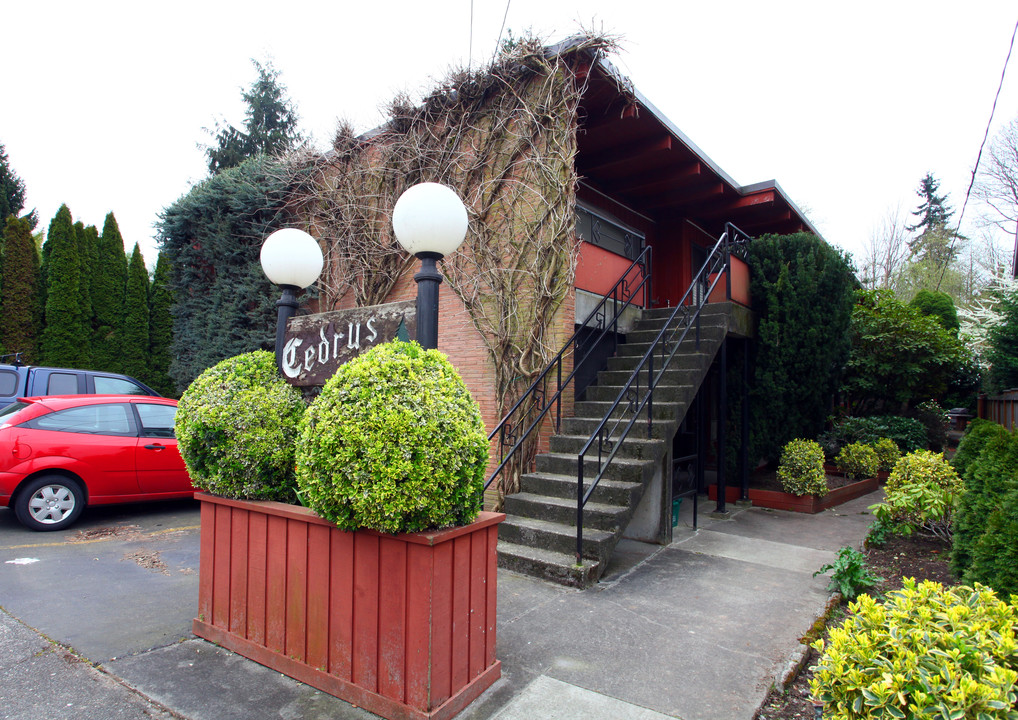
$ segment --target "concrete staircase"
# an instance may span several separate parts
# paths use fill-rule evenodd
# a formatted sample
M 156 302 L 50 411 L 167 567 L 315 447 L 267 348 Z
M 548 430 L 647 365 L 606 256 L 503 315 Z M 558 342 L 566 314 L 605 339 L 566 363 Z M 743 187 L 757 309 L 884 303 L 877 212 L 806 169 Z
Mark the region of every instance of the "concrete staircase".
M 692 328 L 654 393 L 651 438 L 647 437 L 645 414 L 639 419 L 585 507 L 583 524 L 584 554 L 582 565 L 575 562 L 578 452 L 583 448 L 673 310 L 669 309 L 648 310 L 598 376 L 596 384 L 586 389 L 586 399 L 575 403 L 574 417 L 562 421 L 561 433 L 550 438 L 550 452 L 537 455 L 535 472 L 522 476 L 520 493 L 505 497 L 506 520 L 499 526 L 499 566 L 571 586 L 586 587 L 599 580 L 655 473 L 662 472 L 662 464 L 671 447 L 676 432 L 697 393 L 728 330 L 731 312 L 729 303 L 708 304 L 702 312 L 700 346 L 697 350 Z M 585 488 L 598 472 L 596 451 L 584 463 Z

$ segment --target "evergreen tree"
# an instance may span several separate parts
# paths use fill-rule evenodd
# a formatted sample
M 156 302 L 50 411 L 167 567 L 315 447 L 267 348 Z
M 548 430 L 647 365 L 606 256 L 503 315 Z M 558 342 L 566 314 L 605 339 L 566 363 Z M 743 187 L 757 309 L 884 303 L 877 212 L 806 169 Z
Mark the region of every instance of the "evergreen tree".
M 50 224 L 45 245 L 47 262 L 45 266 L 48 280 L 45 308 L 45 327 L 42 334 L 42 352 L 44 361 L 48 364 L 60 367 L 85 367 L 83 350 L 86 346 L 80 301 L 80 275 L 77 245 L 72 217 L 67 205 L 62 205 Z
M 81 221 L 77 221 L 74 225 L 79 271 L 79 282 L 81 321 L 84 332 L 82 355 L 82 362 L 90 366 L 93 359 L 92 351 L 93 307 L 90 292 L 90 281 L 93 264 L 93 238 Z
M 94 312 L 93 351 L 95 368 L 108 371 L 121 371 L 120 344 L 119 336 L 123 319 L 127 278 L 127 260 L 123 241 L 115 216 L 110 212 L 106 216 L 102 233 L 97 240 L 93 275 L 91 285 Z
M 917 217 L 917 222 L 907 228 L 910 232 L 917 232 L 921 235 L 932 229 L 946 226 L 953 214 L 953 210 L 946 204 L 947 196 L 938 194 L 940 181 L 935 178 L 932 173 L 928 172 L 921 181 L 916 193 L 922 200 L 921 204 L 912 214 Z
M 939 287 L 939 277 L 943 275 L 944 270 L 958 255 L 957 240 L 965 239 L 948 227 L 953 211 L 947 204 L 947 196 L 939 194 L 939 182 L 930 172 L 921 181 L 916 194 L 923 200 L 913 214 L 918 221 L 907 229 L 918 234 L 909 242 L 910 251 L 920 267 L 915 269 L 922 275 L 922 265 L 926 266 L 926 273 L 935 278 L 934 287 Z
M 934 317 L 939 320 L 945 328 L 957 335 L 960 326 L 954 302 L 949 294 L 942 292 L 920 289 L 910 303 L 911 306 L 916 308 L 924 315 Z
M 1018 489 L 1011 483 L 1009 492 L 1004 493 L 995 507 L 989 509 L 985 530 L 976 542 L 972 552 L 972 562 L 964 576 L 964 583 L 969 584 L 980 583 L 991 587 L 1001 597 L 1015 597 L 1018 593 Z
M 297 127 L 298 117 L 292 103 L 286 96 L 286 88 L 279 81 L 279 72 L 269 62 L 264 66 L 256 61 L 252 61 L 258 72 L 258 78 L 242 96 L 247 105 L 244 130 L 240 130 L 227 123 L 219 123 L 214 138 L 215 144 L 206 148 L 210 173 L 215 174 L 225 169 L 238 166 L 244 159 L 261 154 L 275 155 L 293 147 L 302 140 Z
M 150 347 L 150 368 L 147 377 L 148 384 L 161 394 L 171 396 L 176 394 L 174 385 L 169 374 L 171 359 L 171 349 L 173 337 L 173 319 L 171 313 L 173 302 L 173 295 L 170 284 L 171 280 L 170 265 L 165 253 L 160 252 L 157 259 L 150 295 L 149 335 Z
M 161 247 L 171 265 L 171 288 L 174 294 L 172 359 L 170 373 L 178 390 L 183 390 L 203 370 L 225 358 L 258 349 L 273 349 L 278 290 L 266 279 L 259 262 L 261 244 L 267 235 L 284 224 L 288 188 L 268 158 L 259 156 L 220 173 L 198 185 L 163 211 L 158 228 Z
M 27 364 L 35 362 L 38 357 L 38 344 L 41 318 L 39 312 L 38 298 L 40 278 L 39 257 L 37 253 L 30 220 L 9 215 L 5 226 L 3 252 L 0 256 L 0 275 L 3 279 L 0 289 L 0 305 L 4 309 L 0 316 L 0 341 L 7 352 L 22 353 L 20 360 Z
M 0 223 L 4 223 L 8 215 L 19 215 L 24 207 L 26 189 L 23 181 L 13 170 L 10 166 L 4 145 L 0 143 Z M 34 210 L 25 217 L 30 226 L 30 230 L 36 226 L 38 220 Z
M 121 337 L 121 371 L 146 382 L 149 373 L 149 280 L 140 249 L 136 243 L 129 263 Z
M 787 236 L 763 236 L 749 244 L 748 261 L 751 271 L 751 293 L 753 309 L 759 319 L 751 393 L 753 423 L 750 429 L 754 457 L 777 459 L 784 444 L 796 437 L 814 438 L 822 429 L 850 347 L 848 335 L 855 281 L 851 266 L 846 256 L 812 234 L 801 233 Z

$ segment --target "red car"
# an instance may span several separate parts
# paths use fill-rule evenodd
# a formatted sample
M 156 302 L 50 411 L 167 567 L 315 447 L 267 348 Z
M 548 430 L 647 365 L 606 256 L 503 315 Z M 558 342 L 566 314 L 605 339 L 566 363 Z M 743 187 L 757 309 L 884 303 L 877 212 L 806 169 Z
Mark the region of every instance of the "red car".
M 177 402 L 167 398 L 130 395 L 78 395 L 23 398 L 0 410 L 0 506 L 10 506 L 20 522 L 30 529 L 44 531 L 61 530 L 74 523 L 86 505 L 95 505 L 193 497 L 194 490 L 178 450 L 173 428 Z

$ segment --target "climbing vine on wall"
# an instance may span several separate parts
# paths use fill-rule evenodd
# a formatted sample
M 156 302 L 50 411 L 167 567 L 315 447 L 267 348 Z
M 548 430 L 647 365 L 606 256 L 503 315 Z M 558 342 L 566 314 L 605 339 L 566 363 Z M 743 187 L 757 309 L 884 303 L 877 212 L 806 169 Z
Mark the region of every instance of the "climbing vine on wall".
M 293 205 L 324 244 L 326 267 L 320 290 L 324 310 L 333 307 L 351 292 L 357 306 L 381 303 L 413 263 L 391 234 L 391 210 L 402 191 L 418 182 L 436 181 L 454 188 L 467 206 L 471 226 L 463 247 L 440 264 L 446 280 L 464 304 L 492 359 L 498 415 L 503 415 L 567 339 L 555 334 L 556 316 L 573 284 L 578 244 L 575 237 L 575 158 L 582 95 L 592 58 L 616 48 L 614 39 L 589 33 L 551 50 L 534 37 L 514 41 L 484 70 L 456 70 L 419 104 L 402 95 L 389 104 L 389 122 L 369 136 L 356 138 L 347 126 L 341 125 L 330 152 L 322 156 L 293 156 L 287 165 L 294 194 Z M 516 467 L 499 491 L 513 492 L 522 468 Z M 522 467 L 529 465 L 536 447 L 522 457 Z

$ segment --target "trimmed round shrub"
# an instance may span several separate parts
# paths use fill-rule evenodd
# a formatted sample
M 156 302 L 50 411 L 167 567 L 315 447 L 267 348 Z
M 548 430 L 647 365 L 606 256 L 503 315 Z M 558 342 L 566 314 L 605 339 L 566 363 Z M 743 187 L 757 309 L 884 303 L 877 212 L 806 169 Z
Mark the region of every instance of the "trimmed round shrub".
M 307 505 L 343 530 L 366 528 L 388 533 L 410 532 L 466 524 L 474 520 L 482 507 L 484 474 L 490 452 L 479 407 L 447 358 L 436 350 L 425 351 L 415 343 L 393 342 L 379 345 L 340 367 L 308 409 L 301 423 L 297 449 L 297 481 Z
M 944 458 L 942 454 L 921 450 L 904 456 L 898 461 L 890 474 L 885 487 L 885 501 L 874 509 L 877 519 L 898 524 L 905 530 L 922 529 L 946 540 L 951 540 L 952 518 L 958 497 L 963 491 L 963 484 L 954 469 Z
M 828 641 L 818 640 L 812 645 L 822 654 L 811 682 L 812 694 L 825 703 L 824 716 L 849 720 L 876 718 L 948 718 L 1008 720 L 1014 717 L 1015 684 L 1018 679 L 1018 608 L 1002 601 L 992 590 L 981 585 L 946 588 L 937 583 L 906 578 L 902 589 L 889 592 L 882 603 L 865 594 L 849 605 L 850 616 L 841 627 L 831 630 Z
M 179 402 L 175 426 L 179 449 L 193 483 L 212 494 L 239 499 L 274 500 L 289 502 L 294 501 L 294 450 L 298 423 L 304 413 L 305 405 L 298 391 L 283 380 L 278 372 L 273 354 L 267 351 L 257 351 L 226 359 L 201 373 L 184 392 Z
M 799 496 L 810 495 L 821 497 L 827 494 L 828 489 L 824 467 L 824 454 L 819 444 L 813 440 L 793 439 L 786 444 L 782 451 L 777 472 L 778 477 L 785 491 Z
M 843 447 L 835 459 L 835 465 L 851 479 L 871 478 L 875 476 L 879 466 L 879 459 L 875 450 L 868 444 L 855 442 Z

